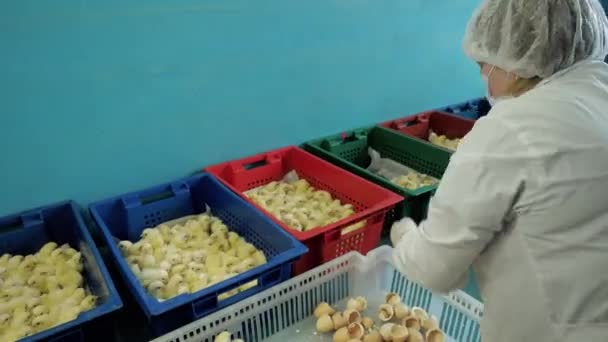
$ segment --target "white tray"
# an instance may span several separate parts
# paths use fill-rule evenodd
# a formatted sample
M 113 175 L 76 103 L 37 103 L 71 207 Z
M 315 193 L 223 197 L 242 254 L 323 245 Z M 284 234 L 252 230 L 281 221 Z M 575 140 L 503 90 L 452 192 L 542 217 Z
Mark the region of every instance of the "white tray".
M 392 266 L 392 248 L 383 245 L 364 256 L 356 252 L 351 252 L 285 282 L 154 340 L 156 342 L 213 342 L 214 336 L 225 330 L 231 332 L 234 338 L 241 338 L 248 342 L 268 341 L 273 342 L 331 342 L 332 335 L 315 334 L 315 320 L 311 313 L 319 302 L 326 301 L 342 309 L 346 300 L 353 296 L 365 296 L 369 302 L 369 316 L 376 317 L 375 311 L 387 292 L 395 292 L 401 295 L 403 302 L 409 306 L 419 306 L 438 317 L 441 329 L 448 335 L 450 341 L 477 342 L 481 340 L 478 323 L 483 313 L 483 304 L 461 291 L 455 291 L 447 296 L 436 295 L 407 279 Z

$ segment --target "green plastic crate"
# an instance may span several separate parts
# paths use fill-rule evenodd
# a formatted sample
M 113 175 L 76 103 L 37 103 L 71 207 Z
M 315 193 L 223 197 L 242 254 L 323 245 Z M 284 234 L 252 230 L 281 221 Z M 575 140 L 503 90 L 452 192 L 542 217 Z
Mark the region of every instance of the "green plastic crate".
M 410 217 L 418 222 L 426 217 L 429 201 L 436 189 L 437 185 L 423 187 L 415 190 L 411 190 L 400 187 L 386 179 L 366 170 L 371 161 L 368 154 L 368 146 L 380 153 L 382 157 L 389 158 L 422 173 L 441 179 L 450 159 L 450 153 L 444 150 L 382 127 L 367 127 L 306 142 L 303 147 L 310 152 L 328 161 L 390 190 L 404 197 L 404 201 L 400 203 L 388 214 L 385 227 L 390 227 L 393 222 L 404 217 Z

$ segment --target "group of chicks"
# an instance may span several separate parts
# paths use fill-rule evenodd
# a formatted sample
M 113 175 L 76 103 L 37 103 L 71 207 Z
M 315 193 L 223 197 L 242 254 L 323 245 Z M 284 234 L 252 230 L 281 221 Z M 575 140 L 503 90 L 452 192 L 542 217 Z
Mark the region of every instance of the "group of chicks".
M 428 141 L 434 144 L 448 149 L 454 151 L 457 149 L 461 142 L 461 139 L 457 138 L 453 139 L 446 138 L 448 137 L 444 135 L 439 135 L 432 131 L 431 130 L 428 139 Z
M 391 179 L 391 182 L 401 187 L 411 190 L 416 190 L 422 187 L 434 185 L 438 183 L 438 180 L 428 175 L 419 173 L 414 171 L 410 171 L 409 173 Z
M 161 302 L 181 294 L 196 292 L 268 262 L 265 254 L 234 231 L 229 231 L 228 227 L 218 218 L 206 213 L 186 219 L 185 224 L 161 224 L 153 228 L 144 229 L 140 240 L 134 243 L 127 240 L 119 242 L 119 247 L 133 272 L 150 294 Z M 257 279 L 238 288 L 219 296 L 220 300 L 257 285 Z
M 73 320 L 81 313 L 95 308 L 97 297 L 89 293 L 84 287 L 82 254 L 67 244 L 60 246 L 54 242 L 48 242 L 37 253 L 28 255 L 15 255 L 5 254 L 0 257 L 0 341 L 15 341 Z
M 402 303 L 399 295 L 395 293 L 388 293 L 385 298 L 384 303 L 379 306 L 377 313 L 381 325 L 377 326 L 372 318 L 362 315 L 368 308 L 368 301 L 363 297 L 350 298 L 347 303 L 347 309 L 342 312 L 337 311 L 325 302 L 319 304 L 313 312 L 316 319 L 316 330 L 321 333 L 327 333 L 334 332 L 333 342 L 353 342 L 357 341 L 370 342 L 442 342 L 446 340 L 444 333 L 439 328 L 439 323 L 437 318 L 428 314 L 424 309 L 417 307 L 410 308 Z
M 293 182 L 281 181 L 274 181 L 246 192 L 247 197 L 273 215 L 279 220 L 291 228 L 298 231 L 308 231 L 334 223 L 355 214 L 355 208 L 350 204 L 342 204 L 340 200 L 334 199 L 329 192 L 315 189 L 306 179 L 300 179 Z M 351 227 L 351 231 L 366 224 L 362 222 L 356 227 Z

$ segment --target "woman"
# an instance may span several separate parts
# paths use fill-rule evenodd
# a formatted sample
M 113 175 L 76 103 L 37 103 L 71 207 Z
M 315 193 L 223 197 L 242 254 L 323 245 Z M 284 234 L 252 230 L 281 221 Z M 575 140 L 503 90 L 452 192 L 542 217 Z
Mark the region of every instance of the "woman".
M 429 209 L 428 219 L 418 226 L 408 218 L 394 225 L 391 233 L 396 266 L 410 278 L 435 291 L 444 292 L 463 286 L 470 265 L 474 266 L 485 307 L 481 328 L 483 341 L 608 341 L 608 65 L 602 61 L 608 52 L 608 21 L 598 0 L 486 0 L 472 17 L 464 42 L 465 52 L 481 66 L 481 78 L 487 81 L 488 98 L 494 105 L 488 116 L 479 120 L 453 156 Z

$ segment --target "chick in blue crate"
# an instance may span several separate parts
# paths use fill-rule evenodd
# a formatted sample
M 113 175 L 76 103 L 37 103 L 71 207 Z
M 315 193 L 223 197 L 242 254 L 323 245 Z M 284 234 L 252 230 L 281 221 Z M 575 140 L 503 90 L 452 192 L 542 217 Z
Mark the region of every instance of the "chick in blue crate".
M 464 49 L 467 55 L 479 64 L 482 79 L 487 83 L 488 99 L 494 104 L 488 115 L 478 121 L 453 156 L 429 208 L 428 219 L 418 225 L 408 218 L 396 223 L 391 232 L 396 266 L 408 277 L 435 291 L 446 292 L 463 286 L 470 265 L 474 267 L 485 306 L 481 329 L 483 341 L 608 341 L 608 147 L 608 65 L 602 61 L 608 52 L 608 21 L 598 0 L 484 0 L 473 16 L 464 39 Z

